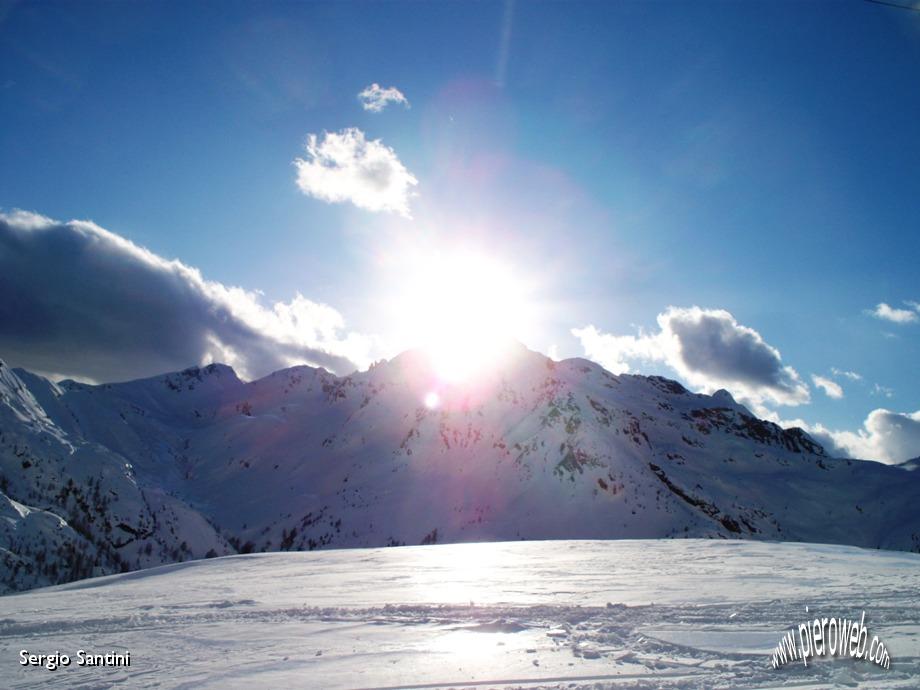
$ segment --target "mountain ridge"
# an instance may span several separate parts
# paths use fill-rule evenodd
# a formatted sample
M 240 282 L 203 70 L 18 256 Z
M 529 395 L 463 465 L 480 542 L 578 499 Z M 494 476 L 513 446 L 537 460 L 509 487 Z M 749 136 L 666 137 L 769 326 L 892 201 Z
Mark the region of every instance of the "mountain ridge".
M 212 364 L 131 381 L 96 385 L 47 379 L 0 363 L 0 585 L 9 591 L 182 560 L 240 552 L 508 539 L 697 537 L 816 541 L 920 551 L 920 521 L 911 509 L 920 475 L 895 466 L 833 458 L 805 432 L 758 419 L 724 391 L 699 395 L 662 376 L 613 375 L 591 361 L 578 358 L 557 362 L 519 346 L 464 386 L 444 384 L 423 352 L 414 350 L 345 377 L 300 364 L 245 383 L 228 365 Z

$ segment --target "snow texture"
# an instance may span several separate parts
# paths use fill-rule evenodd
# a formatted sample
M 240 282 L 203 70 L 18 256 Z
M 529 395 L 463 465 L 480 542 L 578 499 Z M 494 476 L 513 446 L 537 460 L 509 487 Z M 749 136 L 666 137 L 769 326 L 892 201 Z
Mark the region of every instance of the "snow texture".
M 490 543 L 241 555 L 171 565 L 68 584 L 0 598 L 0 675 L 4 687 L 252 688 L 256 687 L 344 689 L 527 688 L 916 688 L 920 682 L 920 555 L 837 546 L 716 540 L 622 540 Z M 789 628 L 817 616 L 858 616 L 865 609 L 867 628 L 890 648 L 892 663 L 889 671 L 852 659 L 828 659 L 771 669 L 769 652 Z M 130 668 L 67 667 L 52 671 L 17 664 L 21 648 L 33 653 L 131 652 Z

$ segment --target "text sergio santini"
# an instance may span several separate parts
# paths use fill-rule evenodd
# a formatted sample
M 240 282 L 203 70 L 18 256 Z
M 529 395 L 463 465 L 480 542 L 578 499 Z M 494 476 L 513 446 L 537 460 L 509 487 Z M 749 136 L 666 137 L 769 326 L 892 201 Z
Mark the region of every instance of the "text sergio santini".
M 81 649 L 76 652 L 75 661 L 77 666 L 126 667 L 131 665 L 130 652 L 118 653 L 114 651 L 104 654 L 93 654 Z M 20 650 L 19 655 L 20 659 L 19 663 L 23 666 L 42 666 L 48 670 L 54 671 L 61 667 L 67 667 L 71 665 L 72 661 L 69 655 L 58 652 L 50 654 L 32 654 L 25 650 Z

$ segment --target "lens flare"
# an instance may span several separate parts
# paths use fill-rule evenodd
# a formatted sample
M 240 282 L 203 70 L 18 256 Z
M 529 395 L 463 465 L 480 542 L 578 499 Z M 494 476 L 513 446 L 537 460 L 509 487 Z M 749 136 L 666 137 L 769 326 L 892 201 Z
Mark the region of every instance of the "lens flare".
M 448 383 L 462 383 L 497 361 L 513 339 L 520 338 L 529 317 L 529 307 L 524 283 L 507 268 L 492 258 L 471 252 L 462 251 L 453 253 L 439 252 L 413 256 L 406 264 L 406 270 L 398 279 L 400 284 L 391 306 L 401 338 L 412 347 L 421 347 L 427 352 L 440 379 Z

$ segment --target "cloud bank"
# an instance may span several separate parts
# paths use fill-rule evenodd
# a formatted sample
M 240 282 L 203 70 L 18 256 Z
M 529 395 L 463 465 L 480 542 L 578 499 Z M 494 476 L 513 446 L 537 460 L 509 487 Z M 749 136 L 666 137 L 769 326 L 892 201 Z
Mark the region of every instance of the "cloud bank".
M 58 222 L 36 214 L 18 211 L 0 215 L 0 356 L 11 364 L 36 371 L 98 381 L 124 380 L 219 360 L 235 367 L 242 377 L 256 377 L 296 363 L 308 363 L 344 373 L 366 364 L 371 343 L 368 337 L 346 331 L 343 317 L 332 307 L 311 301 L 298 294 L 290 302 L 267 304 L 254 292 L 204 279 L 199 271 L 176 260 L 167 260 L 89 221 Z
M 889 464 L 899 463 L 920 456 L 920 411 L 912 413 L 902 413 L 880 408 L 869 413 L 861 428 L 855 432 L 849 431 L 834 431 L 820 425 L 811 426 L 798 423 L 820 442 L 833 455 L 853 458 L 875 460 Z
M 691 385 L 708 392 L 724 387 L 740 400 L 756 405 L 768 402 L 796 406 L 810 401 L 809 389 L 792 367 L 784 365 L 779 351 L 765 342 L 758 332 L 737 322 L 726 310 L 706 310 L 698 307 L 680 308 L 671 306 L 657 317 L 659 328 L 658 333 L 620 336 L 601 333 L 592 325 L 571 331 L 580 340 L 586 355 L 614 373 L 629 372 L 629 361 L 638 360 L 666 363 Z
M 383 88 L 378 83 L 373 83 L 360 92 L 357 97 L 361 103 L 364 110 L 377 113 L 382 111 L 391 103 L 398 103 L 403 105 L 408 109 L 410 106 L 409 102 L 403 93 L 395 87 Z
M 403 165 L 392 148 L 385 145 L 379 140 L 367 140 L 364 133 L 356 128 L 348 128 L 338 132 L 325 132 L 321 140 L 314 134 L 310 134 L 306 145 L 307 159 L 297 158 L 294 162 L 297 169 L 297 184 L 305 194 L 330 203 L 350 202 L 364 210 L 394 212 L 411 219 L 409 200 L 418 181 Z

